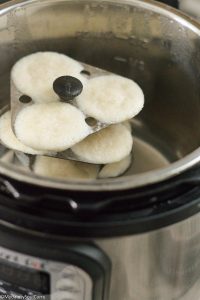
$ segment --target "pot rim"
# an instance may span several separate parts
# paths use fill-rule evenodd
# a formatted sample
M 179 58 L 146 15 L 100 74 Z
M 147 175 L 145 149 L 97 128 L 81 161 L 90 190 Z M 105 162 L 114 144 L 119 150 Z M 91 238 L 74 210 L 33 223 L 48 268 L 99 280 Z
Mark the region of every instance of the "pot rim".
M 149 185 L 159 183 L 183 172 L 200 162 L 200 146 L 198 148 L 183 158 L 161 169 L 146 172 L 139 174 L 116 178 L 92 180 L 72 180 L 74 181 L 67 180 L 53 179 L 37 175 L 20 170 L 14 170 L 14 168 L 7 164 L 0 162 L 0 173 L 4 176 L 9 177 L 18 181 L 39 186 L 52 189 L 71 190 L 88 191 L 102 191 L 123 190 L 143 187 Z M 137 4 L 138 7 L 142 7 L 151 8 L 151 10 L 161 14 L 170 17 L 189 28 L 194 32 L 200 36 L 200 23 L 188 15 L 165 4 L 151 0 L 123 0 L 123 4 Z M 39 2 L 40 0 L 12 0 L 8 2 L 0 5 L 0 16 L 5 14 L 15 8 L 19 6 L 29 5 L 35 2 Z M 121 0 L 103 0 L 105 1 L 121 4 Z M 44 0 L 43 3 L 46 2 L 54 2 L 54 0 Z M 83 2 L 86 0 L 78 0 Z M 100 0 L 92 0 L 97 2 Z M 63 0 L 57 0 L 62 2 Z M 67 1 L 71 0 L 64 0 Z

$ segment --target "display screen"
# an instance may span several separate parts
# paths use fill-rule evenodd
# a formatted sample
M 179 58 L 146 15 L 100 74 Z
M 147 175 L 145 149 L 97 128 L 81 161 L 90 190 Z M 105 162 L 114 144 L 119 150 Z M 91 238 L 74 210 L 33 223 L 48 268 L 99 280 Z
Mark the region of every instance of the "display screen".
M 50 278 L 48 273 L 39 271 L 32 269 L 27 268 L 13 263 L 5 262 L 4 260 L 0 260 L 0 280 L 4 281 L 12 285 L 12 286 L 21 287 L 28 290 L 34 291 L 40 293 L 44 295 L 48 295 L 50 292 Z

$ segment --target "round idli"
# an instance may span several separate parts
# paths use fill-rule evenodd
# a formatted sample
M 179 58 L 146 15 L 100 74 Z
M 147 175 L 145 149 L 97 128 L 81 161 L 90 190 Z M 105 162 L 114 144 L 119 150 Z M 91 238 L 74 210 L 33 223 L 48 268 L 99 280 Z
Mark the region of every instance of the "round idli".
M 34 155 L 39 154 L 45 154 L 45 152 L 43 151 L 39 151 L 25 145 L 18 140 L 12 130 L 11 125 L 11 112 L 9 110 L 0 117 L 0 141 L 8 148 L 16 151 L 20 151 L 25 153 Z
M 54 178 L 67 179 L 96 179 L 98 174 L 99 168 L 99 166 L 85 163 L 72 161 L 49 157 L 41 156 L 37 156 L 37 157 L 34 164 L 33 171 L 37 174 L 43 176 Z
M 108 127 L 88 136 L 87 138 L 72 147 L 72 150 L 81 160 L 97 164 L 104 164 L 116 162 L 121 160 L 130 154 L 132 150 L 133 141 L 131 133 L 129 129 L 125 126 L 121 124 L 116 124 Z
M 89 80 L 87 86 L 83 91 L 77 98 L 76 101 L 78 106 L 85 114 L 98 120 L 104 123 L 119 123 L 132 118 L 136 116 L 142 109 L 144 105 L 144 95 L 141 88 L 132 80 L 116 75 L 106 75 L 93 78 Z
M 37 52 L 22 58 L 16 62 L 11 71 L 11 77 L 14 84 L 17 89 L 22 93 L 31 97 L 34 102 L 41 103 L 55 101 L 59 99 L 58 95 L 54 92 L 53 87 L 53 82 L 59 77 L 69 75 L 78 78 L 82 83 L 84 87 L 88 80 L 82 75 L 80 73 L 83 69 L 83 67 L 80 63 L 66 55 L 54 52 Z
M 18 114 L 15 121 L 14 127 L 17 138 L 24 144 L 35 149 L 49 151 L 58 152 L 63 151 L 69 148 L 75 144 L 79 142 L 89 135 L 91 131 L 90 127 L 86 124 L 84 115 L 82 112 L 72 105 L 60 102 L 52 102 L 50 103 L 34 104 L 24 108 Z
M 104 166 L 103 167 L 99 173 L 99 178 L 110 178 L 117 177 L 125 173 L 130 166 L 131 165 L 132 157 L 133 156 L 129 155 L 128 156 L 121 160 L 121 161 L 109 164 L 107 164 Z

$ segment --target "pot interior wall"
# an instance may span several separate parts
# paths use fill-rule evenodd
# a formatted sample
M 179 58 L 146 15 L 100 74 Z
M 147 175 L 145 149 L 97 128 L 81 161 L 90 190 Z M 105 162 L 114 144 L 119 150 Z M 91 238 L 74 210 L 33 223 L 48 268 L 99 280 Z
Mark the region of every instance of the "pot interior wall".
M 16 60 L 23 56 L 36 51 L 45 50 L 63 52 L 76 59 L 111 71 L 133 79 L 140 84 L 144 91 L 146 100 L 144 109 L 133 122 L 133 131 L 136 138 L 135 153 L 135 161 L 143 161 L 143 167 L 140 163 L 132 168 L 129 173 L 136 173 L 163 166 L 180 159 L 198 148 L 200 144 L 200 132 L 199 128 L 200 110 L 199 88 L 200 72 L 200 44 L 198 34 L 188 24 L 161 9 L 155 10 L 150 4 L 135 0 L 131 1 L 123 1 L 123 5 L 115 1 L 60 1 L 45 0 L 41 1 L 29 1 L 8 11 L 3 11 L 0 20 L 0 40 L 1 44 L 0 51 L 0 102 L 2 107 L 9 102 L 9 72 Z

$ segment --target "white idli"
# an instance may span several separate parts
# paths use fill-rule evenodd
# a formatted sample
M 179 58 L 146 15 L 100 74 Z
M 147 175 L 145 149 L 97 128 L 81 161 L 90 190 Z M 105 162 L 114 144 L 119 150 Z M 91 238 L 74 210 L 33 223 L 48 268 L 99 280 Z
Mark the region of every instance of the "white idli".
M 56 152 L 65 150 L 84 139 L 91 131 L 90 127 L 85 123 L 85 117 L 82 112 L 72 105 L 60 102 L 50 102 L 52 103 L 34 104 L 26 107 L 19 112 L 16 118 L 14 126 L 16 136 L 22 143 L 26 145 L 35 149 Z
M 130 121 L 128 119 L 126 122 L 125 120 L 122 124 L 131 132 L 132 132 L 132 126 Z
M 37 157 L 34 164 L 33 171 L 37 174 L 43 176 L 55 178 L 68 179 L 96 179 L 98 174 L 99 168 L 99 166 L 90 164 L 72 161 L 49 157 L 41 156 L 37 156 Z
M 105 164 L 114 162 L 122 160 L 125 157 L 129 155 L 132 149 L 133 141 L 131 133 L 124 125 L 120 124 L 115 124 L 117 125 L 112 125 L 93 134 L 89 136 L 85 139 L 72 147 L 72 151 L 84 161 L 92 163 L 101 164 Z
M 31 148 L 25 145 L 18 140 L 14 134 L 11 127 L 11 112 L 9 111 L 5 113 L 0 117 L 0 141 L 8 148 L 16 151 L 20 151 L 29 154 L 34 154 L 32 155 L 39 154 L 44 154 L 44 151 L 39 151 Z
M 76 99 L 78 107 L 87 115 L 105 123 L 119 123 L 132 118 L 136 116 L 142 109 L 144 105 L 144 95 L 140 87 L 132 80 L 116 75 L 104 75 L 106 76 L 101 76 L 90 79 L 86 87 L 80 95 Z
M 130 167 L 132 159 L 132 157 L 133 156 L 129 155 L 128 156 L 121 160 L 121 161 L 109 164 L 107 164 L 103 167 L 99 173 L 99 178 L 106 178 L 117 177 L 121 175 Z
M 29 96 L 36 102 L 45 102 L 56 101 L 59 99 L 58 95 L 54 92 L 53 87 L 53 82 L 59 77 L 69 75 L 78 78 L 84 86 L 88 80 L 84 76 L 79 73 L 83 70 L 83 66 L 79 63 L 73 59 L 63 54 L 58 53 L 54 52 L 38 52 L 33 54 L 26 56 L 19 60 L 13 67 L 11 73 L 11 77 L 13 82 L 16 87 L 20 92 Z

